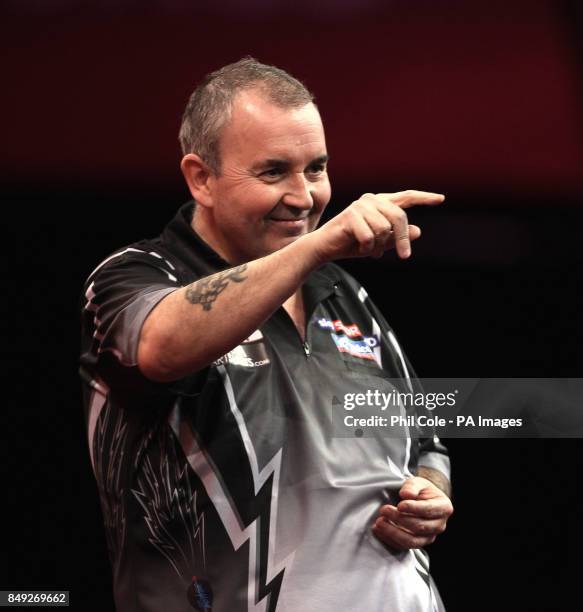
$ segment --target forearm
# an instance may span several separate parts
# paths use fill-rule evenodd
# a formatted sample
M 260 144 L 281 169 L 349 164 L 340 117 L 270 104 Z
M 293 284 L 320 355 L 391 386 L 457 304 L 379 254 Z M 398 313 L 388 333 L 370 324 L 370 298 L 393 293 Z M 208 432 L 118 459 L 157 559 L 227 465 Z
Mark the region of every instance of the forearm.
M 417 476 L 424 478 L 430 481 L 448 496 L 451 498 L 451 485 L 447 477 L 438 470 L 425 466 L 419 466 L 417 470 Z
M 393 194 L 366 194 L 320 228 L 298 239 L 279 251 L 231 270 L 198 281 L 167 296 L 153 309 L 142 327 L 138 349 L 138 364 L 143 373 L 152 380 L 163 381 L 175 380 L 204 367 L 239 344 L 256 329 L 299 288 L 309 273 L 327 261 L 349 257 L 375 255 L 396 247 L 402 258 L 410 255 L 409 243 L 420 235 L 419 227 L 408 224 L 403 209 L 418 203 L 436 204 L 444 200 L 442 195 L 410 190 Z
M 256 329 L 301 286 L 306 277 L 321 264 L 313 245 L 314 237 L 310 234 L 267 256 L 199 280 L 170 294 L 157 305 L 147 318 L 142 328 L 138 350 L 138 364 L 143 373 L 152 380 L 163 381 L 175 380 L 207 365 L 239 344 Z

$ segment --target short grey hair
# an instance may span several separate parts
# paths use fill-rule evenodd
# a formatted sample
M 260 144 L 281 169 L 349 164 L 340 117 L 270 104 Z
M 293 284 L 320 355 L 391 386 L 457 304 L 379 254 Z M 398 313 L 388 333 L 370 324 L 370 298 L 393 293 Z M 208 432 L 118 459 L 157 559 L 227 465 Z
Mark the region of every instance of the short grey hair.
M 298 108 L 314 102 L 314 97 L 301 82 L 277 67 L 261 63 L 249 56 L 207 75 L 191 94 L 183 115 L 179 133 L 179 140 L 183 154 L 195 153 L 204 161 L 215 174 L 219 174 L 221 168 L 219 148 L 219 142 L 222 129 L 231 116 L 232 103 L 236 95 L 243 90 L 258 89 L 267 100 L 282 108 Z

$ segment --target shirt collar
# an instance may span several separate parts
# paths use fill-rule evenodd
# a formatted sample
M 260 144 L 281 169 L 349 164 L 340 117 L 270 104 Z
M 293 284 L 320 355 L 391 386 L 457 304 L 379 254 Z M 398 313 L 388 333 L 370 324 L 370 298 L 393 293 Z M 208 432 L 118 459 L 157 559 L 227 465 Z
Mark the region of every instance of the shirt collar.
M 192 199 L 181 207 L 162 233 L 161 240 L 170 252 L 174 253 L 189 269 L 191 276 L 193 270 L 197 277 L 206 276 L 228 268 L 233 267 L 217 253 L 193 230 L 191 223 L 196 203 Z

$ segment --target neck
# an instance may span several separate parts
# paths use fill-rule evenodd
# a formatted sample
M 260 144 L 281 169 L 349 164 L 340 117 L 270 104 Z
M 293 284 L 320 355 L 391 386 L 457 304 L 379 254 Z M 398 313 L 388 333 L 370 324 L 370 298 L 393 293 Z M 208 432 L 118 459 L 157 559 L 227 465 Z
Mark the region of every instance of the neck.
M 195 205 L 191 226 L 194 231 L 219 255 L 227 262 L 233 265 L 244 263 L 242 259 L 241 262 L 225 245 L 220 233 L 216 230 L 214 221 L 208 211 L 203 206 Z

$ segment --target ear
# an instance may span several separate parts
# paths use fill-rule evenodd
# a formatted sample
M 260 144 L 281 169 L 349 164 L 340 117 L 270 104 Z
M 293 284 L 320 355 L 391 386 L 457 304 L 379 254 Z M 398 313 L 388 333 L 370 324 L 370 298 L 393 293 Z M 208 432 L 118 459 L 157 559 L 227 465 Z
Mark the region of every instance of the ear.
M 191 194 L 198 204 L 207 207 L 213 207 L 212 189 L 211 189 L 213 174 L 205 162 L 197 155 L 190 153 L 185 155 L 181 161 L 180 167 Z

